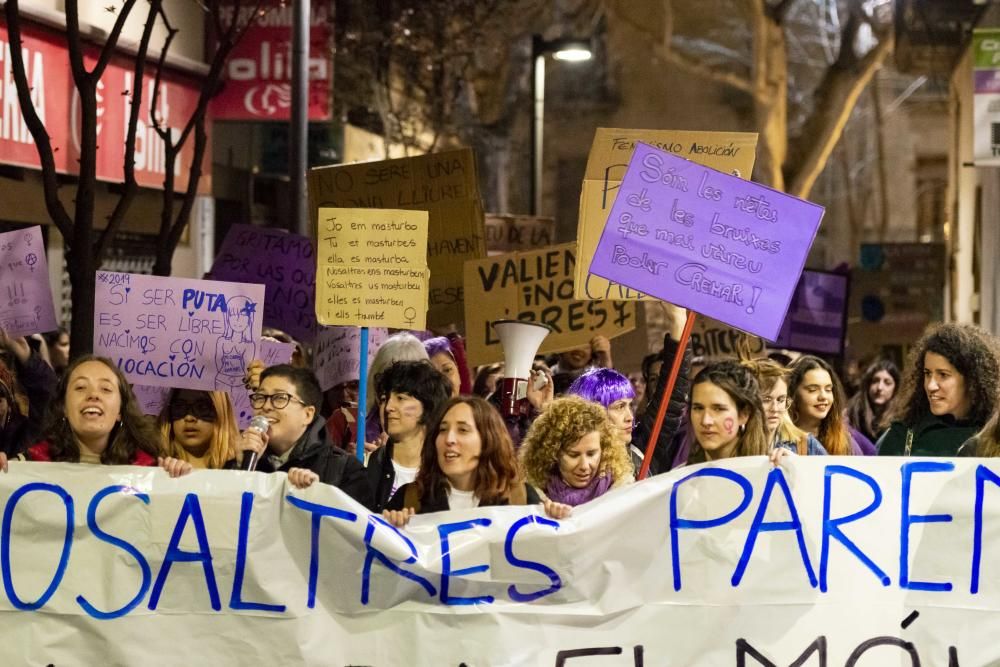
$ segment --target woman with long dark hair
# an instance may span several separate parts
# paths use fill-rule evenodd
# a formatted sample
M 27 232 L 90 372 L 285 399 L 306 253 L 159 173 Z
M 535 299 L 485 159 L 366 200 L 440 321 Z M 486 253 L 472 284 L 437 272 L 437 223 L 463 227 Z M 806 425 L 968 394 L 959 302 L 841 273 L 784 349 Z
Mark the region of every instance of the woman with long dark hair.
M 954 456 L 962 445 L 986 424 L 995 410 L 1000 382 L 1000 365 L 990 335 L 975 325 L 948 323 L 931 328 L 913 347 L 908 365 L 910 369 L 903 382 L 898 401 L 889 417 L 891 425 L 879 442 L 879 455 Z
M 848 422 L 852 427 L 874 443 L 888 426 L 884 419 L 892 410 L 893 402 L 900 384 L 900 370 L 891 360 L 883 359 L 869 365 L 861 379 L 858 392 L 849 400 L 846 414 Z
M 489 403 L 478 397 L 454 397 L 445 404 L 439 417 L 428 431 L 430 441 L 422 448 L 420 468 L 415 480 L 402 486 L 389 502 L 383 516 L 397 526 L 405 525 L 412 515 L 434 512 L 487 506 L 535 504 L 540 502 L 538 494 L 526 484 L 520 472 L 512 441 L 499 414 Z M 570 507 L 547 500 L 543 503 L 548 514 L 557 518 L 569 516 Z
M 725 361 L 708 365 L 697 374 L 692 383 L 688 414 L 694 439 L 687 461 L 688 465 L 742 456 L 769 455 L 771 448 L 766 432 L 766 422 L 761 400 L 760 385 L 752 372 L 737 362 Z
M 843 416 L 846 405 L 846 396 L 839 378 L 830 365 L 820 358 L 810 355 L 804 355 L 791 364 L 788 390 L 790 398 L 789 416 L 797 427 L 817 438 L 829 455 L 852 455 L 873 454 L 875 450 L 871 442 L 862 442 L 860 438 L 852 434 Z

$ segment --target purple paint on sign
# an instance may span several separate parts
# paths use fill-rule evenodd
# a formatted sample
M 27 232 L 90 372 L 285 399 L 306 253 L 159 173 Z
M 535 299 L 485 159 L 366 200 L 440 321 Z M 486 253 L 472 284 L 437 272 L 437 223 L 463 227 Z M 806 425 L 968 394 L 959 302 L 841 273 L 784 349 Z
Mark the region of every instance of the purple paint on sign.
M 805 270 L 802 274 L 783 325 L 775 342 L 775 346 L 807 352 L 836 355 L 842 353 L 845 331 L 845 318 L 848 296 L 848 276 L 841 274 Z
M 260 359 L 266 367 L 283 364 L 287 364 L 291 362 L 295 347 L 294 343 L 285 343 L 268 337 L 264 337 L 261 342 L 261 352 Z
M 94 353 L 111 358 L 133 383 L 166 387 L 229 391 L 235 397 L 238 392 L 246 393 L 243 384 L 247 366 L 260 354 L 261 323 L 260 318 L 264 296 L 264 286 L 257 285 L 98 271 L 96 275 L 96 304 L 94 316 Z
M 771 340 L 778 333 L 824 212 L 822 207 L 639 143 L 635 150 L 595 252 L 590 273 L 678 305 Z
M 0 329 L 12 336 L 20 336 L 50 331 L 58 328 L 50 286 L 45 250 L 40 226 L 0 234 Z
M 280 230 L 237 224 L 232 226 L 225 238 L 210 272 L 210 278 L 245 283 L 258 283 L 266 286 L 266 294 L 263 321 L 264 326 L 280 329 L 300 341 L 310 342 L 314 339 L 316 327 L 315 304 L 315 245 L 312 239 Z

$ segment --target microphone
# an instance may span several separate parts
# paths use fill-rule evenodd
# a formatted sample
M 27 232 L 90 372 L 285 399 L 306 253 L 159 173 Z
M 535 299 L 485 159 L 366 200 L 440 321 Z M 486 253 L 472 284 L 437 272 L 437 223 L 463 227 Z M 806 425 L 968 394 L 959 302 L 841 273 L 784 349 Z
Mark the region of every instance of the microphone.
M 266 417 L 262 415 L 258 415 L 253 417 L 246 431 L 254 431 L 260 434 L 266 433 L 270 425 L 270 420 Z M 246 471 L 255 471 L 259 458 L 258 452 L 252 451 L 245 455 L 242 468 Z

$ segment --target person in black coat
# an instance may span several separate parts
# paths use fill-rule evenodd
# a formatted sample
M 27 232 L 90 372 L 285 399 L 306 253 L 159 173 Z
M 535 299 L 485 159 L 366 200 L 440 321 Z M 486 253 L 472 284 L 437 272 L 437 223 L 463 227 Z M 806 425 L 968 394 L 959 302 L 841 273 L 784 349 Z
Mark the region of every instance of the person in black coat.
M 305 488 L 318 481 L 338 487 L 368 509 L 372 506 L 371 490 L 367 481 L 364 468 L 358 460 L 341 450 L 334 448 L 328 438 L 324 419 L 319 413 L 323 393 L 314 374 L 311 370 L 284 364 L 267 368 L 262 372 L 259 387 L 250 397 L 255 414 L 267 417 L 271 424 L 265 434 L 249 428 L 242 433 L 237 444 L 237 465 L 242 466 L 244 456 L 256 451 L 259 457 L 256 470 L 262 472 L 286 472 L 291 483 L 300 488 Z
M 542 504 L 549 516 L 560 519 L 568 517 L 571 511 L 569 506 L 546 499 L 541 501 L 536 491 L 527 484 L 520 472 L 512 441 L 499 414 L 493 406 L 479 397 L 456 397 L 446 403 L 438 420 L 430 426 L 427 442 L 421 453 L 420 469 L 414 482 L 403 485 L 392 498 L 382 516 L 396 527 L 403 527 L 414 514 L 492 506 Z

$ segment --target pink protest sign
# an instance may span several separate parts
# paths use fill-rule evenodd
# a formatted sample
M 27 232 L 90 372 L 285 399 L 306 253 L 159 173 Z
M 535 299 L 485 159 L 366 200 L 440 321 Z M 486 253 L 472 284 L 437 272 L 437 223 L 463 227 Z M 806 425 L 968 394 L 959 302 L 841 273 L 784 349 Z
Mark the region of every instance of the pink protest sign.
M 0 234 L 0 307 L 0 328 L 12 337 L 51 331 L 58 328 L 50 286 L 45 250 L 40 227 L 34 227 Z
M 261 321 L 264 286 L 258 285 L 98 271 L 96 275 L 96 292 L 94 352 L 113 360 L 131 382 L 156 386 L 228 391 L 234 396 L 245 392 L 243 383 L 247 365 L 260 354 Z
M 698 164 L 641 143 L 634 152 L 594 256 L 591 273 L 705 315 L 772 341 L 778 334 L 824 212 L 820 206 Z
M 266 285 L 266 297 L 263 310 L 263 325 L 284 331 L 300 341 L 311 342 L 315 335 L 316 322 L 315 305 L 315 245 L 312 239 L 280 230 L 236 224 L 228 232 L 211 269 L 211 279 L 247 283 L 260 283 Z
M 263 337 L 261 341 L 261 353 L 259 357 L 266 367 L 277 365 L 290 363 L 296 346 L 292 343 L 286 343 L 267 337 Z
M 347 326 L 322 326 L 318 332 L 313 365 L 321 386 L 324 391 L 344 382 L 359 380 L 360 355 L 360 328 Z M 386 328 L 369 328 L 368 366 L 388 335 Z

